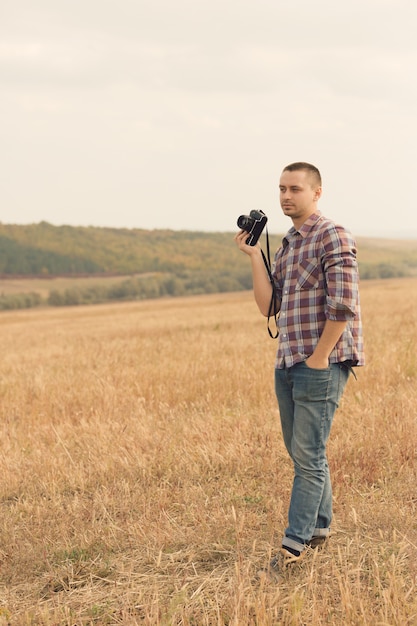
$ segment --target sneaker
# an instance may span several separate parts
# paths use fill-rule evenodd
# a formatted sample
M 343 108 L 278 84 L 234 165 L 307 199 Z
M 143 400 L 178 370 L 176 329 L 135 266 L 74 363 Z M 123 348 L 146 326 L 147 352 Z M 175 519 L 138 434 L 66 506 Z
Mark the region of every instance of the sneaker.
M 306 545 L 313 549 L 321 547 L 324 545 L 328 538 L 328 536 L 314 536 L 310 539 L 312 540 L 307 541 Z
M 300 561 L 303 557 L 305 555 L 306 549 L 300 552 L 294 553 L 284 547 L 281 548 L 281 553 L 283 556 L 283 563 L 284 567 L 286 567 L 292 564 Z
M 270 562 L 268 567 L 258 570 L 257 576 L 260 580 L 271 583 L 280 581 L 280 569 L 285 568 L 292 564 L 300 561 L 308 550 L 306 549 L 296 554 L 282 547 L 280 551 Z

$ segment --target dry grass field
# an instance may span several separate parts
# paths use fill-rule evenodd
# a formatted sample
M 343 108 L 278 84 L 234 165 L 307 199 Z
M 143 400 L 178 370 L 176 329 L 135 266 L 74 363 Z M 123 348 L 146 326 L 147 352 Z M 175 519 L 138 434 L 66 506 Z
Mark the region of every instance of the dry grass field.
M 0 313 L 1 360 L 0 371 L 0 461 L 0 625 L 178 625 L 197 626 L 348 625 L 417 625 L 417 350 L 417 278 L 361 283 L 368 364 L 349 383 L 334 423 L 329 451 L 336 500 L 333 534 L 327 546 L 285 572 L 277 585 L 260 584 L 254 574 L 277 551 L 285 524 L 292 472 L 282 441 L 273 384 L 273 362 L 276 343 L 267 335 L 266 322 L 258 313 L 250 292 L 88 307 Z

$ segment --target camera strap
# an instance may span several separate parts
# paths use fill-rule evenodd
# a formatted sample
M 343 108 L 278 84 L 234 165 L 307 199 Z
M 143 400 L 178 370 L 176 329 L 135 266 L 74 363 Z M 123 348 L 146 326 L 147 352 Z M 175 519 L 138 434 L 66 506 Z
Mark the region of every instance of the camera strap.
M 267 327 L 268 333 L 271 338 L 275 339 L 279 336 L 278 323 L 278 314 L 276 292 L 275 282 L 272 275 L 271 270 L 270 251 L 269 236 L 267 226 L 265 232 L 266 236 L 267 258 L 261 248 L 261 250 L 263 259 L 267 272 L 271 286 L 271 298 L 268 311 Z M 270 328 L 270 319 L 272 316 L 274 317 L 276 330 L 275 334 L 273 334 Z

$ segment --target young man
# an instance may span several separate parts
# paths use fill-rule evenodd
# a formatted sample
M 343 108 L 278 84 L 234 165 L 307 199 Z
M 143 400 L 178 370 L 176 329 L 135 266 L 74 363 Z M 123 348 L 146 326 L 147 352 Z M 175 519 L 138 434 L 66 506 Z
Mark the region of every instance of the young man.
M 283 537 L 281 552 L 285 566 L 303 557 L 308 546 L 315 547 L 325 541 L 329 534 L 332 515 L 332 494 L 326 447 L 333 418 L 352 367 L 364 364 L 363 345 L 358 286 L 358 273 L 355 242 L 347 230 L 321 215 L 317 205 L 322 193 L 320 170 L 308 163 L 300 162 L 285 166 L 280 179 L 280 202 L 284 214 L 291 218 L 293 225 L 284 238 L 276 254 L 272 273 L 279 316 L 278 320 L 279 340 L 275 366 L 275 389 L 278 401 L 284 443 L 294 465 L 294 479 L 288 516 L 288 526 Z M 270 309 L 272 286 L 267 273 L 259 244 L 253 247 L 246 244 L 247 233 L 242 231 L 234 237 L 238 247 L 251 258 L 254 296 L 260 312 L 267 317 Z M 279 555 L 271 561 L 271 569 L 278 567 Z

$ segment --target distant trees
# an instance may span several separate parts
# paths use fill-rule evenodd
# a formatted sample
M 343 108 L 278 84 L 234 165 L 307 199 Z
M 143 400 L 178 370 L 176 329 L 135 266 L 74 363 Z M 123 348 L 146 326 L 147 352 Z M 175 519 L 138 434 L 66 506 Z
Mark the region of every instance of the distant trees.
M 57 226 L 42 222 L 28 225 L 7 225 L 0 223 L 0 277 L 109 276 L 121 276 L 119 281 L 104 281 L 86 286 L 75 286 L 62 290 L 52 289 L 45 300 L 38 293 L 0 294 L 0 310 L 38 306 L 72 306 L 105 302 L 134 300 L 243 290 L 252 288 L 250 265 L 233 243 L 233 234 L 179 231 Z M 360 248 L 359 266 L 362 280 L 417 275 L 417 244 L 404 247 L 401 242 L 386 246 L 383 240 L 367 240 Z M 274 250 L 281 244 L 281 235 L 270 235 L 270 249 Z
M 29 245 L 24 245 L 0 235 L 0 274 L 5 275 L 18 275 L 22 276 L 41 275 L 84 274 L 94 273 L 100 271 L 100 267 L 91 259 L 83 257 L 73 257 L 66 254 L 61 254 L 47 250 L 38 249 Z
M 46 303 L 50 306 L 65 306 L 87 304 L 95 304 L 112 301 L 127 301 L 200 294 L 237 291 L 250 288 L 251 282 L 251 277 L 250 273 L 237 276 L 230 275 L 221 272 L 211 275 L 207 273 L 195 272 L 184 272 L 180 275 L 166 274 L 151 274 L 144 276 L 132 277 L 117 284 L 73 288 L 61 291 L 53 290 L 50 293 Z
M 362 280 L 377 279 L 383 279 L 401 277 L 403 277 L 411 274 L 403 264 L 391 264 L 382 262 L 380 263 L 364 263 L 360 265 L 360 275 Z
M 37 293 L 33 292 L 28 293 L 6 294 L 0 294 L 0 310 L 5 310 L 26 309 L 39 306 L 41 305 L 43 301 L 41 296 Z
M 0 224 L 0 275 L 41 276 L 96 274 L 126 275 L 153 272 L 166 272 L 171 273 L 206 268 L 211 271 L 232 267 L 236 268 L 242 263 L 230 233 L 190 233 L 183 231 L 154 231 L 84 227 L 54 226 L 42 221 L 40 224 L 22 225 L 10 225 Z

